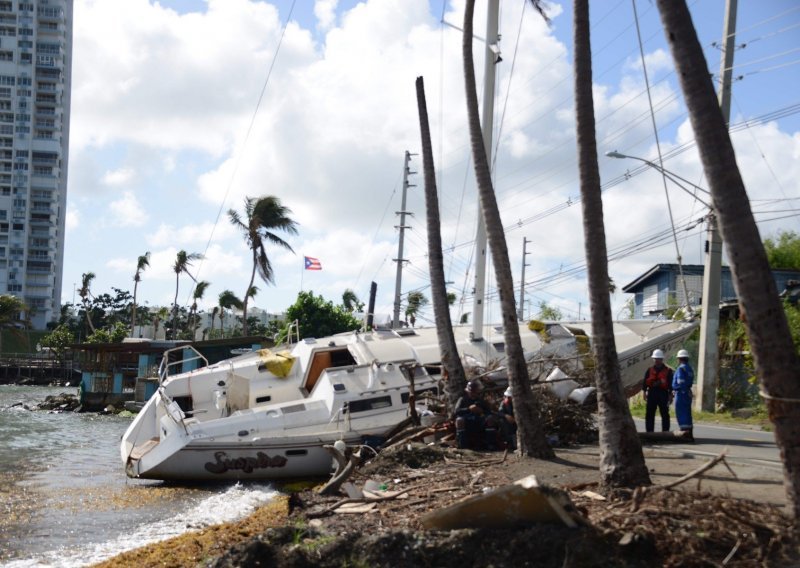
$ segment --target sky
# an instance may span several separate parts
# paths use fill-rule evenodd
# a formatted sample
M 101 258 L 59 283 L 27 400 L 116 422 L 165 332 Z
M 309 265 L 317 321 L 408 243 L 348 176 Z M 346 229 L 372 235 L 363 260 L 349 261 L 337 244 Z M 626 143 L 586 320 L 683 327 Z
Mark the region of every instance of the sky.
M 82 273 L 93 272 L 92 294 L 132 289 L 137 258 L 149 251 L 151 260 L 137 291 L 140 305 L 171 306 L 177 288 L 172 266 L 179 249 L 204 256 L 189 269 L 195 278 L 211 283 L 199 305 L 210 310 L 225 289 L 243 296 L 252 269 L 244 236 L 228 221 L 229 208 L 242 212 L 245 197 L 277 196 L 298 224 L 298 234 L 284 236 L 294 251 L 268 247 L 275 285 L 256 281 L 260 291 L 250 305 L 275 313 L 284 312 L 304 289 L 339 304 L 346 288 L 367 303 L 371 282 L 377 283 L 376 314 L 392 315 L 405 151 L 413 153 L 408 191 L 402 290 L 430 295 L 422 170 L 415 79 L 424 77 L 439 195 L 447 287 L 458 298 L 452 315 L 472 312 L 477 197 L 469 147 L 461 56 L 464 0 L 74 0 L 72 98 L 63 303 L 76 301 Z M 589 318 L 573 109 L 571 1 L 547 3 L 548 24 L 522 0 L 502 0 L 494 126 L 494 183 L 516 282 L 520 282 L 525 240 L 525 316 L 536 316 L 542 303 L 560 310 L 565 319 Z M 698 186 L 706 187 L 686 111 L 654 2 L 637 0 L 638 30 L 632 0 L 591 2 L 594 96 L 610 275 L 620 289 L 657 263 L 703 264 L 706 205 L 640 162 L 605 157 L 612 150 L 654 161 Z M 737 28 L 731 123 L 732 140 L 762 238 L 800 229 L 800 6 L 792 0 L 740 1 Z M 689 1 L 711 74 L 719 76 L 725 0 Z M 485 2 L 478 2 L 475 18 L 476 81 L 482 85 Z M 491 266 L 489 270 L 486 322 L 501 321 Z M 624 318 L 630 295 L 618 290 L 611 299 L 615 316 Z M 191 305 L 192 280 L 181 278 L 178 304 Z M 304 271 L 304 255 L 320 260 L 321 271 Z M 433 322 L 430 305 L 417 315 L 418 325 Z

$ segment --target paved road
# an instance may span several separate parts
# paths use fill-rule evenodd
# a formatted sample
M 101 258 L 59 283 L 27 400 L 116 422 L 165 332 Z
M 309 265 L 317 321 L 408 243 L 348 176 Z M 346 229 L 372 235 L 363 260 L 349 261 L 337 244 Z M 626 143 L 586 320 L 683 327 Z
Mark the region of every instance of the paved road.
M 649 447 L 658 447 L 665 450 L 674 451 L 701 456 L 715 456 L 725 450 L 728 461 L 745 463 L 782 471 L 782 465 L 773 433 L 747 429 L 696 423 L 694 427 L 694 433 L 695 443 L 645 443 Z M 644 432 L 644 420 L 633 418 L 640 432 Z M 656 416 L 657 428 L 660 427 L 660 417 Z M 673 417 L 673 428 L 676 428 Z

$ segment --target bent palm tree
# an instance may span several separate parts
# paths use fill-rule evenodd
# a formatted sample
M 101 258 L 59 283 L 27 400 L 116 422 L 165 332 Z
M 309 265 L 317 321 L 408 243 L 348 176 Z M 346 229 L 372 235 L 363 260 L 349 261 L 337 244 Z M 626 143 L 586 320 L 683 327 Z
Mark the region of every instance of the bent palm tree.
M 351 313 L 357 310 L 361 310 L 364 304 L 361 302 L 353 290 L 348 287 L 344 292 L 342 296 L 342 300 L 344 308 L 347 312 Z
M 179 290 L 179 281 L 180 275 L 186 273 L 194 282 L 196 280 L 189 271 L 189 269 L 194 261 L 202 259 L 203 255 L 199 253 L 188 253 L 184 250 L 179 250 L 176 256 L 176 259 L 173 265 L 173 270 L 176 275 L 176 290 L 173 305 L 173 329 L 172 333 L 173 339 L 177 339 L 177 328 L 178 306 L 177 302 Z
M 480 124 L 472 49 L 473 35 L 473 19 L 475 0 L 466 0 L 462 47 L 464 74 L 471 148 L 478 189 L 481 212 L 486 230 L 487 238 L 493 259 L 502 315 L 509 380 L 513 391 L 515 415 L 517 420 L 521 454 L 541 458 L 553 458 L 554 452 L 547 443 L 542 424 L 539 402 L 533 396 L 518 327 L 513 279 L 503 227 L 493 187 L 487 154 Z M 538 9 L 538 1 L 532 1 Z
M 746 318 L 746 326 L 757 373 L 783 461 L 784 481 L 796 524 L 800 522 L 800 383 L 797 376 L 798 360 L 790 331 L 738 166 L 729 133 L 708 72 L 708 67 L 685 1 L 675 0 L 656 0 L 677 71 L 703 166 L 709 186 L 723 241 L 728 247 L 731 270 L 740 305 Z
M 248 197 L 245 199 L 244 218 L 236 211 L 231 209 L 227 212 L 231 223 L 242 231 L 252 255 L 252 261 L 253 265 L 247 291 L 253 288 L 256 272 L 266 284 L 274 283 L 274 273 L 264 245 L 268 243 L 279 246 L 294 253 L 291 246 L 276 234 L 277 230 L 293 235 L 297 234 L 297 223 L 289 217 L 291 210 L 281 204 L 280 199 L 274 196 L 266 196 L 257 199 Z M 247 312 L 249 295 L 245 294 L 243 306 L 243 333 L 247 336 Z
M 428 246 L 429 268 L 431 279 L 431 290 L 437 334 L 442 366 L 447 372 L 446 390 L 450 407 L 454 409 L 466 386 L 466 377 L 457 348 L 451 320 L 449 296 L 446 289 L 440 228 L 440 217 L 433 154 L 423 78 L 418 76 L 416 83 L 423 160 Z
M 93 272 L 82 273 L 82 282 L 81 287 L 78 291 L 79 296 L 81 297 L 81 301 L 83 305 L 88 329 L 87 331 L 87 335 L 95 333 L 95 329 L 91 317 L 89 302 L 90 297 L 92 296 L 90 290 L 91 283 L 96 276 Z
M 575 0 L 573 4 L 574 28 L 574 76 L 576 125 L 585 252 L 587 260 L 592 326 L 592 347 L 597 363 L 595 375 L 598 397 L 599 422 L 600 472 L 603 485 L 629 487 L 649 484 L 650 480 L 636 428 L 630 413 L 621 380 L 619 364 L 615 343 L 609 293 L 613 291 L 613 282 L 608 275 L 607 252 L 603 218 L 603 207 L 597 155 L 593 102 L 589 7 L 588 0 Z
M 221 336 L 225 338 L 224 322 L 225 310 L 235 308 L 243 309 L 243 303 L 231 290 L 224 290 L 219 296 L 219 313 Z
M 189 330 L 192 336 L 192 339 L 194 339 L 197 316 L 198 301 L 202 299 L 206 290 L 210 284 L 208 281 L 200 281 L 195 284 L 193 295 L 193 301 L 188 320 Z
M 137 266 L 134 278 L 135 283 L 132 304 L 131 327 L 131 336 L 134 336 L 136 322 L 137 308 L 137 295 L 138 285 L 141 280 L 141 273 L 150 265 L 150 252 L 146 252 L 145 254 L 138 257 L 137 262 Z

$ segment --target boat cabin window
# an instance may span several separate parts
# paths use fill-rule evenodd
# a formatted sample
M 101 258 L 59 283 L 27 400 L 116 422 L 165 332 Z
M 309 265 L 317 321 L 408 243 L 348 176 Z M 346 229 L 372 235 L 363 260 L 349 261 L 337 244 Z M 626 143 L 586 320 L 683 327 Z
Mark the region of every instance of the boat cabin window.
M 284 452 L 286 456 L 298 456 L 307 455 L 308 451 L 304 449 L 297 449 L 293 450 L 287 450 Z
M 270 402 L 271 400 L 271 396 L 267 395 L 268 396 L 261 396 L 256 398 L 255 402 L 258 403 Z
M 501 342 L 497 343 L 494 343 L 493 345 L 497 351 L 497 352 L 502 353 L 505 351 L 505 344 Z
M 349 412 L 353 413 L 379 409 L 389 407 L 391 406 L 391 396 L 382 396 L 367 399 L 351 401 L 348 403 Z
M 340 349 L 319 351 L 313 354 L 313 358 L 310 364 L 306 379 L 303 386 L 307 393 L 311 392 L 316 384 L 320 376 L 324 370 L 333 367 L 339 367 L 357 364 L 351 353 L 345 347 Z

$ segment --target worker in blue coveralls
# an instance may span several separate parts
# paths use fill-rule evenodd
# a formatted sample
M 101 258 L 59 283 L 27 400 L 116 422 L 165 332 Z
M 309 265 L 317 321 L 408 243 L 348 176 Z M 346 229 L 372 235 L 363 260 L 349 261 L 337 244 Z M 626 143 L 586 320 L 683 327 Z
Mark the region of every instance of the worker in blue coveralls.
M 692 404 L 692 389 L 694 378 L 694 373 L 689 361 L 689 353 L 684 349 L 680 349 L 677 355 L 679 364 L 673 375 L 672 387 L 675 393 L 675 412 L 682 438 L 693 441 L 693 426 L 691 410 Z
M 670 432 L 669 404 L 672 398 L 672 391 L 673 369 L 664 364 L 664 352 L 660 349 L 655 349 L 651 357 L 654 363 L 645 373 L 642 388 L 645 396 L 646 404 L 645 427 L 647 432 L 654 432 L 654 425 L 656 408 L 660 411 L 663 432 Z

